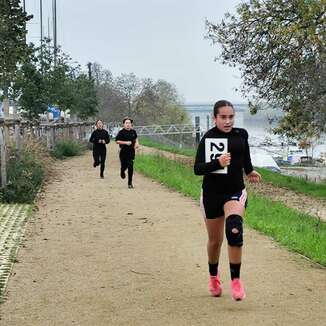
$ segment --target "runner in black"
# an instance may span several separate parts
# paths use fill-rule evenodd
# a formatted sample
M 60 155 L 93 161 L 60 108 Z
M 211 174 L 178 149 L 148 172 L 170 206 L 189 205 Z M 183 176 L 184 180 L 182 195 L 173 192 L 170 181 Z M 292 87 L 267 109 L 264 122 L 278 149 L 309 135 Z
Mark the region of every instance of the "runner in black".
M 89 141 L 94 144 L 93 145 L 93 155 L 94 161 L 93 166 L 94 168 L 100 165 L 100 177 L 104 179 L 104 174 L 106 155 L 106 144 L 110 143 L 110 138 L 108 132 L 104 129 L 103 128 L 103 123 L 101 120 L 97 120 L 96 123 L 96 128 L 92 133 Z
M 133 179 L 133 165 L 135 157 L 135 149 L 139 146 L 138 142 L 137 133 L 132 127 L 133 120 L 129 118 L 123 118 L 123 129 L 120 130 L 115 139 L 117 143 L 120 147 L 120 151 L 119 155 L 121 163 L 120 175 L 123 180 L 126 177 L 125 172 L 128 168 L 128 188 L 133 188 L 132 177 Z
M 205 220 L 208 236 L 207 248 L 209 269 L 209 290 L 213 296 L 220 296 L 222 292 L 218 270 L 219 257 L 224 234 L 224 223 L 228 247 L 231 277 L 231 291 L 233 300 L 241 300 L 245 298 L 245 293 L 243 285 L 240 279 L 240 273 L 243 239 L 243 218 L 247 201 L 247 195 L 243 178 L 243 170 L 250 182 L 259 182 L 262 176 L 252 168 L 248 140 L 248 134 L 245 129 L 233 128 L 235 113 L 233 106 L 230 102 L 222 100 L 217 102 L 214 106 L 214 121 L 216 126 L 208 131 L 202 138 L 198 147 L 194 168 L 195 175 L 204 175 L 200 204 Z

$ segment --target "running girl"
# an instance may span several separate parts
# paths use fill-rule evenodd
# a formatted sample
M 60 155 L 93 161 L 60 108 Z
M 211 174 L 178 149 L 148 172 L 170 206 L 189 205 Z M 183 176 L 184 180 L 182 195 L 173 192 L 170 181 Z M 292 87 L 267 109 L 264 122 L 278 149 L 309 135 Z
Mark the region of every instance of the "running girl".
M 132 127 L 133 120 L 127 117 L 123 119 L 123 129 L 120 130 L 115 139 L 117 143 L 120 147 L 120 152 L 119 154 L 121 165 L 120 175 L 123 180 L 126 176 L 124 171 L 128 170 L 128 188 L 133 188 L 133 182 L 132 184 L 133 174 L 133 165 L 135 157 L 135 150 L 139 145 L 136 131 Z
M 93 145 L 93 155 L 94 161 L 93 166 L 94 168 L 100 165 L 100 177 L 104 179 L 104 174 L 106 155 L 106 144 L 110 143 L 110 138 L 108 132 L 104 129 L 103 128 L 103 123 L 101 120 L 97 120 L 95 124 L 96 128 L 92 133 L 89 141 L 94 144 Z
M 218 270 L 220 252 L 224 234 L 224 223 L 227 242 L 230 267 L 232 299 L 237 300 L 245 299 L 245 292 L 243 284 L 240 278 L 243 238 L 243 218 L 247 201 L 247 194 L 243 178 L 243 169 L 250 182 L 260 182 L 261 175 L 252 168 L 248 142 L 248 134 L 245 129 L 233 128 L 235 115 L 235 111 L 231 102 L 220 100 L 214 106 L 214 121 L 216 126 L 208 131 L 201 140 L 197 151 L 194 168 L 195 175 L 204 175 L 200 204 L 205 220 L 208 236 L 207 248 L 209 271 L 209 290 L 213 296 L 220 296 L 222 292 Z

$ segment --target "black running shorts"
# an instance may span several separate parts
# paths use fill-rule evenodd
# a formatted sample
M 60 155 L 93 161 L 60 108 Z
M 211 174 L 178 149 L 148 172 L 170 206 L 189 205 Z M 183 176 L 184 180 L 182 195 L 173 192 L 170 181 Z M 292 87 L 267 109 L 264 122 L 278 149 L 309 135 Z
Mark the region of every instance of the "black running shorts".
M 238 201 L 245 207 L 247 207 L 247 193 L 245 188 L 237 193 L 231 195 L 221 194 L 207 194 L 202 191 L 200 199 L 200 207 L 204 217 L 208 219 L 213 219 L 224 216 L 224 206 L 226 202 L 234 200 Z

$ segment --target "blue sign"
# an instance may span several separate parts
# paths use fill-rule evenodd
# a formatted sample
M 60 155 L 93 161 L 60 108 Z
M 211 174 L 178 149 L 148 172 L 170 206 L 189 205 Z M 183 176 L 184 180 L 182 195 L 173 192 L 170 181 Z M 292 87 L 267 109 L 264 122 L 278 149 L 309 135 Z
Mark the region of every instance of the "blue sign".
M 60 110 L 56 107 L 52 106 L 49 105 L 47 111 L 48 112 L 52 113 L 53 115 L 53 119 L 57 119 L 60 118 L 61 114 Z

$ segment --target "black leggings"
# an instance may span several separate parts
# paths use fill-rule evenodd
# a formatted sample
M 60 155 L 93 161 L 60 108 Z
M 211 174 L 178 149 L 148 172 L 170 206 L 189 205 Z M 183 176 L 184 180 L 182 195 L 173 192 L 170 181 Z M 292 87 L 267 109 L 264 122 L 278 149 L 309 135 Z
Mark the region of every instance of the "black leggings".
M 95 165 L 100 165 L 100 175 L 103 176 L 104 171 L 105 167 L 106 153 L 106 149 L 105 147 L 101 149 L 93 149 L 93 156 Z
M 134 160 L 130 158 L 125 158 L 122 156 L 120 156 L 121 166 L 121 172 L 125 172 L 128 168 L 128 185 L 130 185 L 132 184 L 133 172 L 133 166 Z

